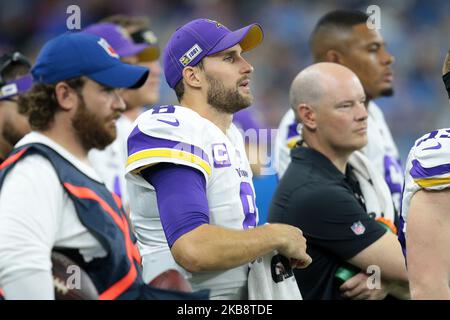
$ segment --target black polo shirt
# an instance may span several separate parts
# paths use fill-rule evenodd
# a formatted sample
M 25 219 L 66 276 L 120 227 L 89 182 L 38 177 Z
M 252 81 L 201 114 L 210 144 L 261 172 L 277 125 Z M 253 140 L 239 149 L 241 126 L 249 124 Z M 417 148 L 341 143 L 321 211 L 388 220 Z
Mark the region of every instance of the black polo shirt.
M 307 241 L 307 251 L 314 261 L 305 269 L 295 269 L 295 274 L 299 287 L 304 299 L 343 299 L 338 288 L 342 283 L 334 275 L 339 267 L 345 265 L 345 261 L 353 257 L 380 238 L 387 231 L 366 213 L 362 196 L 356 180 L 351 173 L 351 166 L 347 167 L 346 175 L 342 174 L 327 157 L 312 149 L 303 147 L 297 147 L 291 151 L 292 160 L 278 186 L 271 203 L 269 210 L 268 221 L 284 223 L 296 226 L 301 229 Z

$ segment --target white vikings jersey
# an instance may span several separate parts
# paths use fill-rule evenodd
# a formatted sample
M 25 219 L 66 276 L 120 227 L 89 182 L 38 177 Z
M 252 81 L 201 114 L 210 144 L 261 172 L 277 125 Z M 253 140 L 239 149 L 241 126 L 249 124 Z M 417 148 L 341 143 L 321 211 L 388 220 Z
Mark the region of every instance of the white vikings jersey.
M 128 204 L 128 197 L 126 192 L 125 169 L 127 158 L 127 138 L 132 129 L 132 122 L 124 116 L 123 116 L 118 119 L 116 124 L 117 130 L 117 137 L 112 144 L 108 145 L 104 150 L 92 149 L 88 155 L 89 161 L 100 176 L 109 190 L 116 193 L 121 199 L 126 208 Z
M 371 161 L 377 172 L 383 175 L 391 193 L 395 207 L 399 212 L 403 177 L 403 170 L 400 163 L 398 151 L 384 117 L 382 112 L 375 103 L 370 102 L 368 106 L 368 145 L 361 150 Z M 283 118 L 278 129 L 275 151 L 275 167 L 280 180 L 291 160 L 290 155 L 290 151 L 295 145 L 297 141 L 301 139 L 301 135 L 297 131 L 297 124 L 295 118 L 294 113 L 291 108 Z
M 155 276 L 169 267 L 176 268 L 186 274 L 187 272 L 175 263 L 170 251 L 160 220 L 154 188 L 139 175 L 140 170 L 157 163 L 167 162 L 189 166 L 200 171 L 206 179 L 206 189 L 209 208 L 210 224 L 240 230 L 256 227 L 258 220 L 258 213 L 255 202 L 255 195 L 252 179 L 252 173 L 246 155 L 242 137 L 233 123 L 225 135 L 218 127 L 189 108 L 178 106 L 162 106 L 150 110 L 142 114 L 134 124 L 134 128 L 128 139 L 128 160 L 126 168 L 132 220 L 136 231 L 141 254 L 143 257 L 144 281 L 150 280 Z M 190 275 L 190 281 L 194 289 L 210 288 L 212 297 L 215 291 L 234 289 L 244 291 L 247 281 L 248 266 L 244 265 L 230 270 L 214 272 L 204 272 Z
M 274 157 L 274 164 L 279 180 L 283 176 L 288 166 L 291 161 L 290 152 L 295 146 L 297 142 L 301 139 L 301 133 L 296 129 L 299 125 L 295 119 L 294 111 L 290 108 L 285 114 L 282 119 L 278 128 L 275 142 Z
M 402 217 L 404 221 L 403 232 L 406 233 L 407 222 L 407 218 L 411 200 L 414 194 L 420 189 L 429 190 L 441 190 L 450 187 L 450 128 L 433 131 L 421 137 L 415 143 L 408 156 L 405 174 L 405 183 L 402 202 Z

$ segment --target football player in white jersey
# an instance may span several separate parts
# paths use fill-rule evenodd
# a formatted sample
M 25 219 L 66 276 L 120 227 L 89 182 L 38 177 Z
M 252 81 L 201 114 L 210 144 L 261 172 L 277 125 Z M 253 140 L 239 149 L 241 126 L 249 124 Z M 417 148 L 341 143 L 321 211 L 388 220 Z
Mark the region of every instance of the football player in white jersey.
M 402 202 L 402 217 L 405 223 L 403 230 L 406 234 L 407 259 L 411 293 L 412 299 L 450 299 L 450 213 L 450 128 L 433 131 L 425 135 L 416 141 L 408 156 L 405 174 L 405 184 Z M 446 57 L 443 68 L 444 81 L 450 99 L 450 50 Z
M 306 254 L 306 242 L 298 228 L 282 224 L 268 224 L 257 228 L 258 218 L 251 170 L 246 155 L 242 137 L 232 122 L 233 113 L 250 105 L 253 99 L 250 89 L 250 78 L 254 68 L 243 58 L 242 53 L 255 47 L 262 41 L 263 31 L 257 23 L 232 32 L 220 23 L 207 19 L 196 19 L 179 28 L 171 37 L 164 51 L 164 73 L 169 86 L 174 89 L 180 102 L 180 106 L 166 106 L 156 107 L 140 115 L 128 140 L 128 152 L 127 175 L 132 219 L 143 259 L 145 282 L 167 268 L 177 268 L 188 276 L 194 290 L 207 288 L 211 289 L 211 299 L 246 299 L 248 263 L 274 250 L 290 258 L 294 267 L 306 267 L 312 259 Z
M 369 115 L 368 120 L 368 145 L 361 150 L 371 160 L 375 167 L 385 178 L 391 192 L 395 207 L 399 211 L 401 192 L 403 180 L 403 170 L 400 163 L 398 151 L 381 110 L 372 100 L 381 96 L 389 96 L 393 94 L 391 65 L 394 61 L 393 56 L 386 50 L 383 38 L 378 31 L 369 29 L 367 25 L 368 16 L 363 12 L 341 10 L 328 13 L 319 20 L 310 38 L 310 45 L 313 57 L 315 62 L 333 62 L 341 64 L 349 68 L 359 77 L 367 97 L 366 103 Z M 280 180 L 290 162 L 290 149 L 301 139 L 294 114 L 291 109 L 284 116 L 278 128 L 274 158 L 276 171 Z

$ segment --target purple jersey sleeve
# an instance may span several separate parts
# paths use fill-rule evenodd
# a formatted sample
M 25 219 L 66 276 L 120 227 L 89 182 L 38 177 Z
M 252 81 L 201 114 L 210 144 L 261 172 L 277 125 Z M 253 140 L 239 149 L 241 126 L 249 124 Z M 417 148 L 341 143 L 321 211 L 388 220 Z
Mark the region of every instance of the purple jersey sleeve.
M 163 163 L 148 168 L 142 171 L 143 178 L 153 186 L 156 191 L 157 201 L 161 222 L 170 248 L 179 237 L 201 225 L 209 223 L 209 210 L 206 193 L 206 181 L 204 175 L 199 171 L 191 167 L 169 163 Z
M 233 119 L 233 123 L 238 127 L 244 131 L 244 132 L 250 129 L 257 129 L 255 130 L 262 128 L 261 124 L 260 124 L 256 121 L 255 117 L 249 109 L 244 109 L 234 114 Z

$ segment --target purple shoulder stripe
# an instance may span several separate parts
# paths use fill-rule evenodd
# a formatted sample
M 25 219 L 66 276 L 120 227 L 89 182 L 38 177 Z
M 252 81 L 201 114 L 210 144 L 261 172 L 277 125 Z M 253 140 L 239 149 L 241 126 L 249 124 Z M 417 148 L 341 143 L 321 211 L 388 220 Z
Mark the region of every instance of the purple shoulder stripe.
M 205 161 L 210 164 L 208 156 L 204 150 L 199 147 L 190 144 L 177 141 L 153 137 L 143 133 L 139 129 L 137 125 L 130 134 L 127 141 L 127 150 L 128 156 L 144 150 L 163 148 L 167 148 L 177 150 L 188 152 L 195 155 L 199 157 Z
M 415 179 L 424 179 L 443 174 L 450 173 L 450 164 L 445 164 L 439 165 L 434 167 L 426 168 L 422 166 L 421 165 L 418 160 L 413 160 L 412 163 L 412 167 L 410 171 L 411 176 Z
M 289 139 L 296 136 L 299 136 L 299 134 L 297 130 L 298 123 L 295 122 L 295 123 L 290 124 L 288 128 L 287 139 Z

